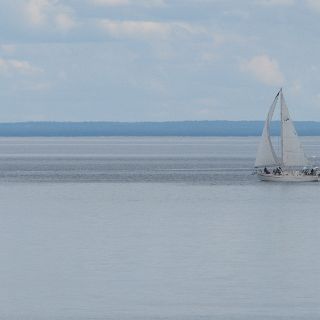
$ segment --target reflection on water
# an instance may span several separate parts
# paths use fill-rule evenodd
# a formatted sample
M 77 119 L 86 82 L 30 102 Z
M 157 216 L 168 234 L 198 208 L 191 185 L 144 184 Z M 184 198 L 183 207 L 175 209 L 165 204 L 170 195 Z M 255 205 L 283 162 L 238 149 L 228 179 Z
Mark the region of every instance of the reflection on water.
M 251 173 L 254 153 L 256 146 L 256 139 L 234 138 L 235 141 L 224 138 L 68 138 L 34 138 L 32 139 L 0 139 L 1 162 L 0 181 L 54 182 L 178 182 L 215 184 L 228 183 L 246 183 Z

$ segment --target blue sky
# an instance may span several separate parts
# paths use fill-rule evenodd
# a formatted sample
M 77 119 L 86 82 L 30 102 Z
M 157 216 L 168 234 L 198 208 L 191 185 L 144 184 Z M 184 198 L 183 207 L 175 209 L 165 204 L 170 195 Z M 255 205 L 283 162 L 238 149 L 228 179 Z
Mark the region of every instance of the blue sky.
M 0 100 L 1 106 L 0 121 L 59 120 L 74 121 L 90 120 L 123 121 L 204 120 L 225 119 L 229 120 L 264 119 L 268 109 L 278 88 L 282 86 L 293 118 L 297 120 L 320 120 L 320 0 L 107 0 L 0 0 Z

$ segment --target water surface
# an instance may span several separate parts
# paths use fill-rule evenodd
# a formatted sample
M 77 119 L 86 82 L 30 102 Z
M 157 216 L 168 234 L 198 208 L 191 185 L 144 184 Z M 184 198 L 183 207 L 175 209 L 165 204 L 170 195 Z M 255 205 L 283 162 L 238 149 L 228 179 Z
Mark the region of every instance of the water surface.
M 258 182 L 251 174 L 258 138 L 163 138 L 0 138 L 0 254 L 0 319 L 242 319 L 320 319 L 320 264 L 319 243 L 320 239 L 319 184 L 279 184 Z M 308 154 L 313 156 L 316 164 L 320 155 L 320 137 L 302 139 Z

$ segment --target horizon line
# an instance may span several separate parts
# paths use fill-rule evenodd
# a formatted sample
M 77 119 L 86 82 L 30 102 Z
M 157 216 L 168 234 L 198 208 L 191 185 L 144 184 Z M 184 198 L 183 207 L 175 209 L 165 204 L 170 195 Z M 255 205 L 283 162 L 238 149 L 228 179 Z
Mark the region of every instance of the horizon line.
M 131 124 L 154 123 L 174 123 L 197 122 L 265 122 L 265 120 L 233 120 L 219 119 L 217 120 L 157 120 L 159 121 L 153 120 L 130 121 L 122 120 L 33 120 L 11 121 L 0 121 L 0 124 L 16 124 L 37 123 L 78 123 L 76 124 L 83 123 L 127 123 Z M 305 122 L 320 123 L 320 120 L 294 120 L 295 123 L 300 122 Z M 281 120 L 273 120 L 273 122 L 278 122 Z

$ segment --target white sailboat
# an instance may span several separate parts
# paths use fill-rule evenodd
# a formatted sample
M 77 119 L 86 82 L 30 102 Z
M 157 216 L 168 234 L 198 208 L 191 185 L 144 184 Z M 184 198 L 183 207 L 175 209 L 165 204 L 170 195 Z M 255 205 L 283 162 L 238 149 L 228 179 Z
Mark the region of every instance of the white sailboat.
M 265 181 L 275 181 L 294 182 L 298 181 L 305 182 L 318 181 L 318 168 L 310 168 L 309 163 L 298 137 L 293 123 L 290 117 L 288 109 L 284 99 L 282 88 L 276 96 L 271 106 L 266 119 L 262 135 L 262 138 L 259 146 L 255 163 L 256 172 L 259 179 Z M 281 132 L 280 137 L 280 152 L 277 154 L 272 142 L 270 132 L 270 124 L 279 99 L 280 101 L 280 128 Z

